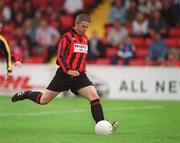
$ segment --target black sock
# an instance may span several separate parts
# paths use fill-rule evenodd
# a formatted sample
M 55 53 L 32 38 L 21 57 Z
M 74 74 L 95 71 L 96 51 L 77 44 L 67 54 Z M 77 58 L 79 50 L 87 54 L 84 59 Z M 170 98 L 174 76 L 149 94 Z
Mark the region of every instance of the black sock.
M 36 103 L 40 104 L 40 99 L 42 95 L 42 93 L 41 92 L 27 91 L 26 91 L 23 96 L 24 96 L 24 99 L 29 99 L 35 102 Z
M 102 107 L 99 99 L 95 99 L 97 100 L 94 100 L 90 102 L 91 106 L 91 112 L 94 119 L 96 123 L 102 120 L 104 120 L 104 116 Z

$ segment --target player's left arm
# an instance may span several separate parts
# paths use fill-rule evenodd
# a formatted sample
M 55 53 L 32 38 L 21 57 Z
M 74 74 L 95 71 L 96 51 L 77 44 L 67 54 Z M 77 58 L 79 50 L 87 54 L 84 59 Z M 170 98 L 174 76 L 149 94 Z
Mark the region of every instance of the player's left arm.
M 0 39 L 1 47 L 3 51 L 7 64 L 7 69 L 8 73 L 12 72 L 12 66 L 11 55 L 10 48 L 6 40 L 0 35 Z

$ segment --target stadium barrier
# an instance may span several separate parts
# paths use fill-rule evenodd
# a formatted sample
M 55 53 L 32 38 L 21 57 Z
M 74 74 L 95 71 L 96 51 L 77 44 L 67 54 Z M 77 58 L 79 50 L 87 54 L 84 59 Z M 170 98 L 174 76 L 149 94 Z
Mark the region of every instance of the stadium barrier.
M 134 67 L 112 66 L 88 65 L 87 68 L 87 73 L 89 77 L 93 82 L 100 96 L 103 96 L 107 98 L 116 99 L 141 99 L 164 100 L 180 100 L 180 68 L 174 67 Z M 11 95 L 17 91 L 22 90 L 38 90 L 42 91 L 49 83 L 53 77 L 56 71 L 57 66 L 53 65 L 37 64 L 39 65 L 25 65 L 21 68 L 14 67 L 13 73 L 13 77 L 11 79 L 7 80 L 4 75 L 6 72 L 6 64 L 0 64 L 0 95 Z

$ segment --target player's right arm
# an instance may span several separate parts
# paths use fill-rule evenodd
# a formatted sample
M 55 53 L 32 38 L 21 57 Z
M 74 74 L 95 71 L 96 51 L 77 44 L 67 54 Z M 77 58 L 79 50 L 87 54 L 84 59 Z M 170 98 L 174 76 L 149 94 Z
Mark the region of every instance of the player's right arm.
M 69 46 L 69 44 L 65 36 L 64 35 L 58 43 L 57 59 L 57 61 L 59 65 L 65 73 L 70 69 L 70 67 L 66 60 L 67 54 L 70 49 Z

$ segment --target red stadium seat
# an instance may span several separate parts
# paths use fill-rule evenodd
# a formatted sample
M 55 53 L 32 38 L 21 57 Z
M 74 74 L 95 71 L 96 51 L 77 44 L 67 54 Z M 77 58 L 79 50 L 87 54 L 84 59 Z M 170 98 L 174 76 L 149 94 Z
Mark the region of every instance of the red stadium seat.
M 63 8 L 65 0 L 54 0 L 49 2 L 51 3 L 51 4 L 55 10 L 57 10 L 61 8 Z
M 145 59 L 146 55 L 147 57 L 148 52 L 148 48 L 138 48 L 140 49 L 136 49 L 136 58 L 141 59 Z
M 96 2 L 95 0 L 83 0 L 84 5 L 86 9 L 87 9 L 94 5 Z
M 145 64 L 145 63 L 144 59 L 134 59 L 130 61 L 129 64 L 129 65 L 136 66 L 144 66 Z
M 123 65 L 123 60 L 121 59 L 119 59 L 117 63 L 119 65 Z
M 117 53 L 117 48 L 107 48 L 106 53 L 107 58 L 108 57 L 111 57 Z
M 152 41 L 152 40 L 153 39 L 149 38 L 145 40 L 145 47 L 149 47 L 151 45 Z
M 169 32 L 169 36 L 172 37 L 179 37 L 180 39 L 180 28 L 171 28 Z
M 166 38 L 166 42 L 169 48 L 170 47 L 178 47 L 179 46 L 179 42 L 177 41 L 180 41 L 176 38 L 168 38 L 167 40 Z
M 28 57 L 23 59 L 23 62 L 26 63 L 33 63 L 34 64 L 39 63 L 43 63 L 44 62 L 44 58 L 39 56 L 37 57 Z
M 145 65 L 148 66 L 153 65 L 153 61 L 145 61 Z
M 126 30 L 128 31 L 128 34 L 132 34 L 132 27 L 130 26 L 126 26 Z
M 104 59 L 98 59 L 96 60 L 96 64 L 106 65 L 110 64 L 110 60 L 112 60 L 110 58 L 106 58 Z
M 145 43 L 145 40 L 142 38 L 132 38 L 132 43 L 137 47 L 144 47 Z
M 180 48 L 180 39 L 178 39 L 178 48 Z
M 3 33 L 8 34 L 12 32 L 13 30 L 14 32 L 14 27 L 15 29 L 14 24 L 4 24 L 3 28 L 2 32 L 3 30 Z
M 60 24 L 61 25 L 60 28 L 61 28 L 60 31 L 65 32 L 70 29 L 73 25 L 73 17 L 70 15 L 61 15 L 63 16 L 59 16 Z
M 90 64 L 95 64 L 97 62 L 94 60 L 87 60 L 87 62 L 85 63 Z
M 180 67 L 180 61 L 176 61 L 175 63 L 175 67 L 176 66 Z
M 34 7 L 43 8 L 47 8 L 49 4 L 49 1 L 47 0 L 32 0 L 32 6 Z

